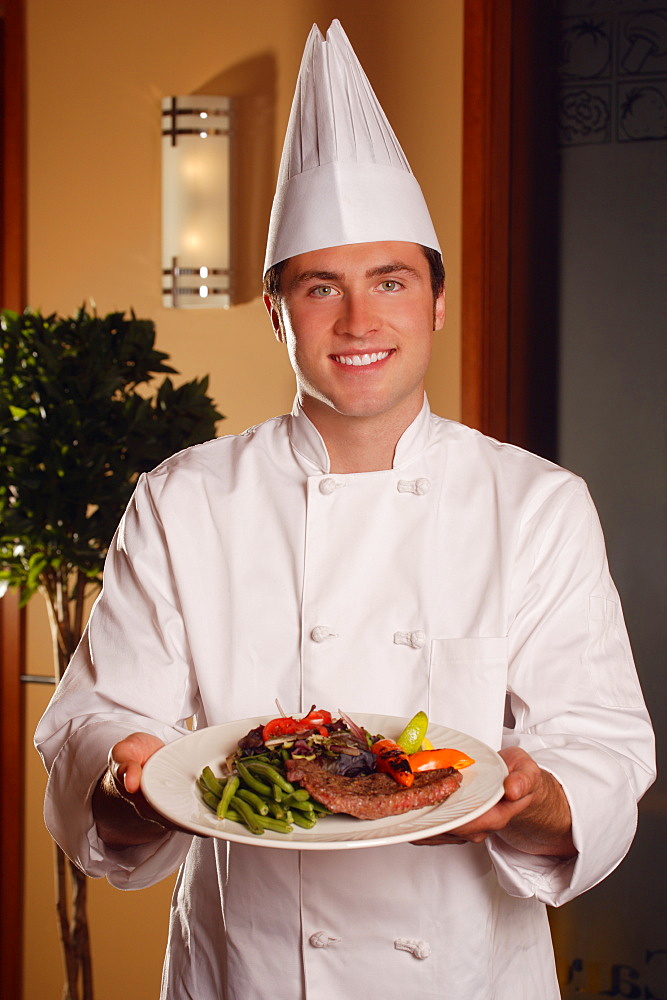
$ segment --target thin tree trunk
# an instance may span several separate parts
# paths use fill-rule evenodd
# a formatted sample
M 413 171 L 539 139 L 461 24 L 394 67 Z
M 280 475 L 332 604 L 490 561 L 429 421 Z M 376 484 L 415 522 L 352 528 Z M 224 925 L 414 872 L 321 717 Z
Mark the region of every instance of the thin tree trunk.
M 93 983 L 87 908 L 87 876 L 65 856 L 59 846 L 55 844 L 56 911 L 65 972 L 62 1000 L 93 1000 Z M 83 628 L 86 576 L 78 572 L 71 599 L 69 593 L 69 579 L 65 573 L 44 579 L 42 589 L 47 602 L 51 626 L 54 656 L 54 670 L 57 681 L 61 680 L 81 637 Z
M 54 844 L 54 856 L 56 876 L 56 908 L 61 946 L 64 961 L 66 982 L 63 989 L 62 1000 L 79 1000 L 78 977 L 78 966 L 71 939 L 70 921 L 68 913 L 69 905 L 67 878 L 69 862 L 59 846 Z
M 81 978 L 82 994 L 82 1000 L 93 1000 L 92 966 L 86 904 L 87 900 L 87 876 L 70 860 L 69 865 L 72 888 L 72 901 L 71 906 L 72 912 L 70 928 L 70 942 Z

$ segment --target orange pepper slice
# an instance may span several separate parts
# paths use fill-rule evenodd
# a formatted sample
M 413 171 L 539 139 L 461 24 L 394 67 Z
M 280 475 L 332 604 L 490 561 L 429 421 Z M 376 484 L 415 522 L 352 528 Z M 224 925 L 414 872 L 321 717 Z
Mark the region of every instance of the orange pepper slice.
M 414 775 L 410 763 L 410 758 L 397 743 L 389 739 L 380 739 L 371 745 L 372 752 L 377 755 L 377 767 L 379 771 L 389 774 L 397 783 L 409 788 L 414 782 Z
M 443 748 L 416 752 L 408 756 L 411 768 L 414 773 L 450 767 L 460 770 L 474 763 L 474 759 L 460 750 L 448 748 Z

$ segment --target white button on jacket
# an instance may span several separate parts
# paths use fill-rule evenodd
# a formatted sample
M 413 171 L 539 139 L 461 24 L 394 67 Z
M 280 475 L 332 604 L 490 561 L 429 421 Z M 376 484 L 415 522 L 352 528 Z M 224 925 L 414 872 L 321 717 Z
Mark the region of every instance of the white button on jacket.
M 627 850 L 636 824 L 636 800 L 653 778 L 652 739 L 595 513 L 583 482 L 558 467 L 431 414 L 426 406 L 398 443 L 393 470 L 333 477 L 322 439 L 301 411 L 268 422 L 239 437 L 224 438 L 184 451 L 141 479 L 109 554 L 104 589 L 76 657 L 38 729 L 36 739 L 51 771 L 45 817 L 56 840 L 89 872 L 126 889 L 151 884 L 184 861 L 174 901 L 163 997 L 172 1000 L 266 1000 L 280 983 L 280 1000 L 337 1000 L 341 997 L 398 1000 L 414 994 L 425 1000 L 558 1000 L 544 903 L 562 903 L 607 875 Z M 570 864 L 521 854 L 493 839 L 484 845 L 293 852 L 173 835 L 160 845 L 107 853 L 93 829 L 88 800 L 113 742 L 138 729 L 172 741 L 192 714 L 201 726 L 273 712 L 276 696 L 289 713 L 318 707 L 408 717 L 423 708 L 434 722 L 470 733 L 495 747 L 519 743 L 558 778 L 570 800 L 579 858 Z

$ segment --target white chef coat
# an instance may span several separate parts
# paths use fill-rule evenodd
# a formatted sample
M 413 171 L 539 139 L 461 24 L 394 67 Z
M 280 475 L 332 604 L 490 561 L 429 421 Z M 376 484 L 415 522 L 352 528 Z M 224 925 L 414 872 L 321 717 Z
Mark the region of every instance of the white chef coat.
M 392 470 L 346 475 L 331 473 L 324 441 L 302 411 L 184 451 L 141 478 L 109 552 L 103 588 L 80 647 L 37 731 L 36 741 L 50 771 L 45 818 L 56 841 L 89 873 L 122 888 L 141 888 L 181 866 L 174 898 L 162 996 L 167 1000 L 338 1000 L 342 996 L 372 1000 L 552 1000 L 559 997 L 544 903 L 561 904 L 602 879 L 625 856 L 636 827 L 636 801 L 653 779 L 653 741 L 595 511 L 582 481 L 551 463 L 431 414 L 426 404 L 399 441 Z M 113 742 L 140 729 L 168 741 L 180 736 L 190 715 L 198 727 L 273 712 L 276 696 L 290 713 L 318 707 L 405 716 L 425 708 L 432 721 L 471 733 L 496 748 L 518 743 L 561 782 L 570 801 L 578 859 L 569 862 L 525 855 L 493 837 L 483 845 L 420 847 L 410 845 L 332 852 L 277 851 L 179 835 L 120 854 L 106 851 L 93 826 L 88 802 Z

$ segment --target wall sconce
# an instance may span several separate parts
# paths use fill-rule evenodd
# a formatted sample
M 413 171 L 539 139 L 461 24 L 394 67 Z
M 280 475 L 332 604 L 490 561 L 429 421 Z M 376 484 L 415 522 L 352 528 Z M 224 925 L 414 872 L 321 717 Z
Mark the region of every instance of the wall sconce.
M 163 306 L 193 308 L 229 307 L 232 299 L 230 248 L 230 230 L 231 98 L 203 95 L 165 97 L 162 102 L 162 243 Z

